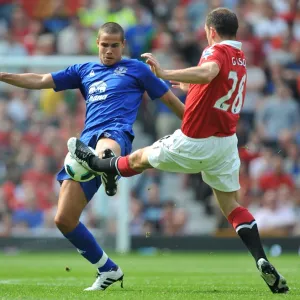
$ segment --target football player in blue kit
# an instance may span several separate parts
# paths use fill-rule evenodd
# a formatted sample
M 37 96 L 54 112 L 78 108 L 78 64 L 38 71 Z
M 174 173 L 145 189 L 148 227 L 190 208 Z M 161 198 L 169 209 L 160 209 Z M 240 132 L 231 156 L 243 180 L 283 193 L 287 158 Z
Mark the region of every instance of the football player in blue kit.
M 159 98 L 164 103 L 182 120 L 184 110 L 184 106 L 181 102 L 169 89 L 166 84 L 155 76 L 147 65 L 137 60 L 121 57 L 125 45 L 124 32 L 121 26 L 117 23 L 109 22 L 100 27 L 97 40 L 100 62 L 90 62 L 83 64 L 76 64 L 57 72 L 45 74 L 36 74 L 30 73 L 20 74 L 0 73 L 0 81 L 22 88 L 33 89 L 52 89 L 59 91 L 70 89 L 79 89 L 86 103 L 86 120 L 80 139 L 86 144 L 95 149 L 99 157 L 104 158 L 130 154 L 134 135 L 132 128 L 144 93 L 147 92 L 151 99 Z M 104 290 L 113 283 L 123 280 L 123 273 L 120 267 L 111 260 L 98 244 L 92 234 L 79 220 L 82 211 L 100 187 L 101 183 L 105 184 L 106 194 L 113 195 L 116 191 L 116 177 L 105 174 L 96 177 L 90 181 L 81 183 L 71 180 L 63 167 L 56 177 L 61 184 L 55 221 L 57 227 L 68 240 L 77 248 L 78 252 L 96 267 L 98 276 L 92 286 L 85 290 Z

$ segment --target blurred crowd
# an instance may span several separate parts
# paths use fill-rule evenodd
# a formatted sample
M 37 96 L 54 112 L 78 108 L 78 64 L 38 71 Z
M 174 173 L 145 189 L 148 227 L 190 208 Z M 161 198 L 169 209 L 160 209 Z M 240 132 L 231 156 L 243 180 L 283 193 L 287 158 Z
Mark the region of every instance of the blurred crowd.
M 96 41 L 97 29 L 106 21 L 116 21 L 124 27 L 126 36 L 126 56 L 139 59 L 142 52 L 153 52 L 164 68 L 175 69 L 196 65 L 207 42 L 204 31 L 205 15 L 213 8 L 223 6 L 233 9 L 238 14 L 240 25 L 238 39 L 242 41 L 247 60 L 248 79 L 246 97 L 238 128 L 239 146 L 242 163 L 240 177 L 241 181 L 240 202 L 254 213 L 261 232 L 271 235 L 300 235 L 300 117 L 299 113 L 300 91 L 300 5 L 296 0 L 117 0 L 0 0 L 0 57 L 24 57 L 39 55 L 97 55 Z M 40 228 L 54 228 L 53 217 L 57 201 L 59 187 L 54 175 L 61 168 L 66 152 L 66 140 L 71 136 L 78 136 L 84 124 L 85 104 L 78 90 L 56 93 L 51 90 L 31 91 L 0 85 L 0 235 L 9 235 L 13 232 L 30 232 Z M 162 196 L 161 177 L 165 175 L 151 169 L 136 180 L 131 194 L 131 233 L 137 235 L 146 233 L 173 235 L 187 234 L 188 211 L 183 209 L 184 195 L 174 195 L 174 199 Z M 171 133 L 180 126 L 180 121 L 163 105 L 158 101 L 151 102 L 145 97 L 137 120 L 143 129 L 143 135 L 149 136 L 151 141 Z M 179 175 L 182 183 L 182 190 L 193 190 L 194 200 L 204 207 L 205 214 L 217 219 L 218 230 L 228 227 L 226 222 L 215 207 L 211 191 L 198 175 Z M 85 218 L 88 226 L 97 227 L 101 222 L 88 207 Z M 15 68 L 4 71 L 16 72 L 37 71 L 33 68 Z M 184 103 L 185 97 L 179 90 L 173 90 Z M 112 211 L 116 211 L 117 201 L 111 201 Z M 115 232 L 115 223 L 109 225 L 110 231 Z

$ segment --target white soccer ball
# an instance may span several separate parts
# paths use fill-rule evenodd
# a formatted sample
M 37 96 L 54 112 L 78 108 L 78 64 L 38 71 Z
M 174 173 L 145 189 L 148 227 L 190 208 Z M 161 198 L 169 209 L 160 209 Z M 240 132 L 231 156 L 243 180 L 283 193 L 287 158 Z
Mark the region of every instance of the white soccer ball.
M 64 166 L 65 170 L 70 177 L 75 181 L 80 182 L 86 182 L 91 180 L 96 177 L 95 176 L 95 175 L 81 165 L 71 156 L 70 152 L 69 151 L 65 158 L 64 162 Z M 90 147 L 89 148 L 96 154 L 97 154 L 95 150 Z

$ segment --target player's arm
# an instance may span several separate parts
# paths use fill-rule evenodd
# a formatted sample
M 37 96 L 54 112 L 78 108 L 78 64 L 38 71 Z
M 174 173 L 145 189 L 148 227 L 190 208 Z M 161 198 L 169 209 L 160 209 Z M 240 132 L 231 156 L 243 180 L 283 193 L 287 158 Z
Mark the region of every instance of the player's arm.
M 182 120 L 184 112 L 185 105 L 181 102 L 179 98 L 174 95 L 172 91 L 169 90 L 169 91 L 164 94 L 160 99 L 164 104 L 178 116 L 178 118 Z
M 45 74 L 26 73 L 22 74 L 2 73 L 0 73 L 0 81 L 4 82 L 17 87 L 29 89 L 47 89 L 54 88 L 56 87 L 53 79 L 51 73 Z
M 176 70 L 164 70 L 161 78 L 167 80 L 177 81 L 185 83 L 201 84 L 205 84 L 209 83 L 218 75 L 220 70 L 219 65 L 215 62 L 207 62 L 202 64 L 199 66 L 184 69 Z
M 150 65 L 151 68 L 157 76 L 165 80 L 178 81 L 178 82 L 200 84 L 206 84 L 212 81 L 218 74 L 220 70 L 219 65 L 215 61 L 211 61 L 203 63 L 199 66 L 184 69 L 176 70 L 163 70 L 160 65 L 156 58 L 150 53 L 146 53 L 141 56 L 147 59 L 146 63 Z

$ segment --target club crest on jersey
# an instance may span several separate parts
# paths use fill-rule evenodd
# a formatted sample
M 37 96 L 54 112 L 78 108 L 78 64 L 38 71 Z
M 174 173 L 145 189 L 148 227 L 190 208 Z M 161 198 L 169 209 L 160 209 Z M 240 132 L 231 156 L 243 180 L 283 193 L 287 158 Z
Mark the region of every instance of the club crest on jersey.
M 116 68 L 114 72 L 115 75 L 124 76 L 127 70 L 127 69 L 126 67 L 122 67 L 120 66 Z
M 207 60 L 208 57 L 212 55 L 213 55 L 214 50 L 211 48 L 207 48 L 209 49 L 204 50 L 202 56 L 203 59 Z
M 87 102 L 91 102 L 105 100 L 107 97 L 107 95 L 98 95 L 105 92 L 107 88 L 107 84 L 103 81 L 97 81 L 90 86 L 88 92 L 88 98 Z

